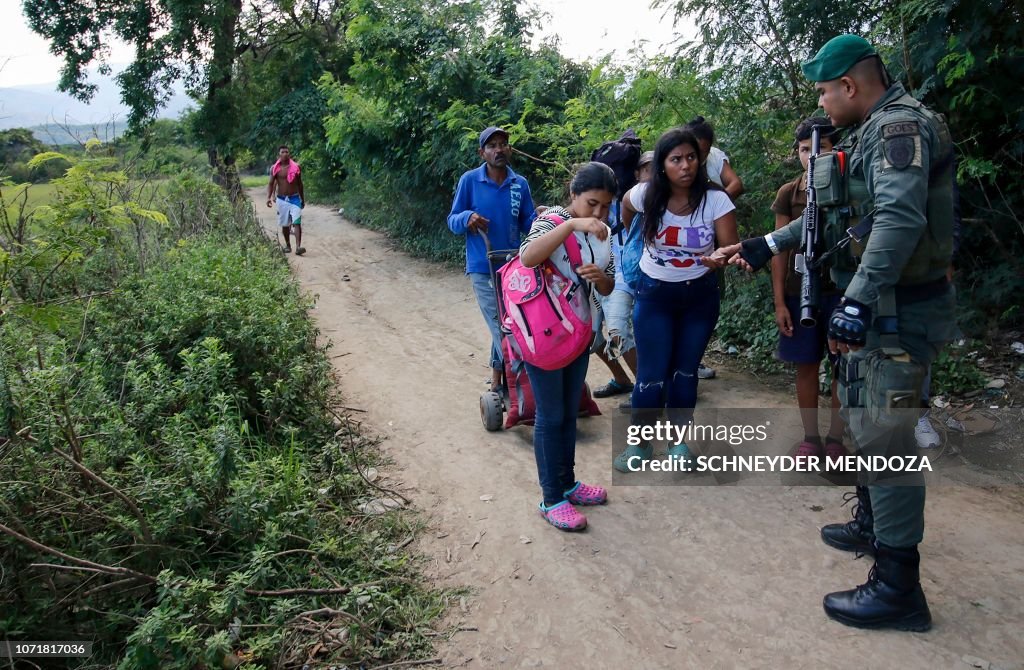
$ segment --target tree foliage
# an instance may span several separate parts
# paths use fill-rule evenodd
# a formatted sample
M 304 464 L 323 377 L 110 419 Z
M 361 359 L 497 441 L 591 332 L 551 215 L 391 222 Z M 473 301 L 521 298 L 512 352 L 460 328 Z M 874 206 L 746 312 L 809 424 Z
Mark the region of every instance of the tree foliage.
M 678 20 L 696 20 L 701 38 L 681 51 L 694 54 L 703 68 L 701 77 L 725 93 L 711 118 L 729 135 L 742 128 L 743 145 L 737 145 L 734 163 L 746 178 L 749 163 L 759 168 L 757 155 L 766 149 L 772 161 L 781 161 L 791 126 L 814 111 L 814 97 L 809 84 L 799 75 L 798 64 L 833 36 L 850 31 L 863 34 L 877 46 L 889 68 L 919 98 L 948 117 L 958 152 L 961 205 L 964 222 L 963 244 L 957 260 L 965 305 L 962 324 L 976 334 L 984 334 L 999 324 L 1024 322 L 1024 263 L 1020 260 L 1024 247 L 1024 149 L 1024 96 L 1018 83 L 1024 78 L 1024 6 L 1011 0 L 971 2 L 965 0 L 829 1 L 816 0 L 663 1 L 674 9 Z M 752 181 L 751 195 L 770 192 L 770 185 Z
M 23 0 L 23 7 L 33 30 L 51 41 L 51 51 L 65 60 L 58 88 L 88 101 L 96 86 L 87 82 L 87 66 L 97 61 L 102 71 L 109 72 L 107 38 L 112 35 L 135 47 L 135 60 L 116 77 L 129 112 L 129 125 L 136 128 L 151 120 L 170 95 L 172 82 L 184 80 L 189 91 L 201 102 L 193 125 L 208 152 L 210 164 L 218 169 L 220 179 L 225 185 L 237 187 L 233 161 L 255 113 L 253 102 L 258 100 L 236 76 L 238 62 L 244 55 L 273 64 L 278 54 L 315 35 L 321 46 L 337 36 L 347 18 L 339 2 L 315 0 L 262 0 L 245 4 L 240 0 L 119 0 L 97 3 L 86 0 Z M 307 72 L 279 68 L 285 86 L 308 87 L 313 79 Z
M 353 14 L 345 38 L 353 62 L 345 78 L 327 73 L 319 82 L 329 111 L 324 123 L 328 155 L 346 171 L 345 193 L 354 214 L 372 225 L 389 227 L 411 248 L 455 260 L 459 243 L 442 224 L 459 174 L 476 164 L 476 136 L 483 127 L 493 124 L 508 127 L 518 150 L 538 158 L 549 148 L 534 139 L 533 129 L 559 123 L 567 100 L 584 91 L 587 69 L 562 58 L 550 43 L 531 48 L 525 31 L 534 18 L 517 13 L 514 3 L 503 3 L 497 25 L 486 29 L 487 10 L 474 0 L 435 4 L 409 0 L 353 0 Z M 522 156 L 515 167 L 533 181 L 543 181 L 547 164 Z
M 698 38 L 681 44 L 675 56 L 646 59 L 634 51 L 622 65 L 608 59 L 579 65 L 559 57 L 550 44 L 531 45 L 527 37 L 537 18 L 504 5 L 496 22 L 471 1 L 438 6 L 411 0 L 355 0 L 344 44 L 353 66 L 345 73 L 327 73 L 318 86 L 328 110 L 323 124 L 328 150 L 348 213 L 371 225 L 391 231 L 409 249 L 455 261 L 460 260 L 460 241 L 449 234 L 442 221 L 458 174 L 478 164 L 474 138 L 479 129 L 495 123 L 508 129 L 518 154 L 514 168 L 528 177 L 539 203 L 561 200 L 572 165 L 588 158 L 593 149 L 632 126 L 649 148 L 662 131 L 702 114 L 715 125 L 718 140 L 747 186 L 737 205 L 741 231 L 748 235 L 769 230 L 775 219 L 768 208 L 778 187 L 798 173 L 791 140 L 795 123 L 815 112 L 816 96 L 799 67 L 836 33 L 859 32 L 875 42 L 892 72 L 935 109 L 947 115 L 957 139 L 964 232 L 957 282 L 965 287 L 961 319 L 964 329 L 981 336 L 998 324 L 1022 321 L 1024 228 L 1017 213 L 1022 205 L 1021 149 L 1023 100 L 1015 82 L 1022 80 L 1019 7 L 1011 4 L 924 0 L 861 3 L 814 0 L 758 0 L 662 3 L 682 22 L 696 22 Z M 727 325 L 721 332 L 740 344 L 766 349 L 775 332 L 770 319 Z M 765 278 L 735 281 L 735 304 L 752 303 L 764 297 Z M 995 265 L 989 247 L 1001 239 Z
M 173 78 L 185 77 L 200 103 L 188 122 L 215 164 L 229 174 L 239 151 L 269 162 L 278 143 L 288 143 L 306 166 L 311 193 L 323 195 L 342 186 L 355 214 L 371 224 L 396 227 L 397 235 L 411 246 L 455 259 L 458 246 L 438 223 L 459 173 L 476 163 L 473 135 L 490 123 L 506 126 L 520 155 L 515 167 L 529 178 L 542 202 L 560 198 L 570 167 L 602 142 L 633 126 L 649 145 L 660 132 L 700 114 L 710 119 L 748 190 L 738 204 L 741 227 L 761 231 L 773 222 L 767 207 L 776 188 L 793 174 L 790 137 L 794 124 L 814 111 L 815 95 L 798 66 L 834 35 L 851 31 L 866 35 L 878 46 L 892 72 L 935 109 L 948 115 L 957 143 L 965 229 L 960 281 L 970 287 L 970 323 L 984 331 L 1003 320 L 1024 320 L 1018 296 L 1024 295 L 1024 223 L 1018 213 L 1024 205 L 1024 97 L 1018 85 L 1024 77 L 1024 10 L 1013 0 L 871 0 L 867 2 L 811 0 L 660 0 L 679 22 L 695 23 L 699 34 L 673 56 L 646 60 L 634 52 L 623 66 L 607 61 L 579 64 L 560 57 L 553 42 L 534 43 L 531 32 L 542 17 L 510 0 L 486 7 L 477 0 L 428 3 L 421 0 L 236 0 L 107 2 L 24 0 L 33 28 L 52 39 L 54 52 L 65 57 L 63 88 L 88 96 L 83 66 L 104 56 L 104 37 L 112 33 L 137 46 L 137 60 L 119 79 L 137 122 L 152 114 Z M 999 239 L 997 267 L 983 247 Z

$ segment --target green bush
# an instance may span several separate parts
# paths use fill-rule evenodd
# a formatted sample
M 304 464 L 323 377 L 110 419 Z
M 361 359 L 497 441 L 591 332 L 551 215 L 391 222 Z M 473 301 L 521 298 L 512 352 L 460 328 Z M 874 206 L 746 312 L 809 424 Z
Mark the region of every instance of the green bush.
M 764 272 L 751 276 L 730 270 L 727 274 L 725 293 L 715 334 L 721 344 L 727 346 L 732 345 L 741 350 L 753 368 L 758 371 L 780 371 L 783 365 L 777 361 L 774 356 L 778 341 L 778 330 L 774 315 L 770 275 Z
M 414 530 L 400 513 L 370 519 L 356 505 L 374 495 L 353 466 L 355 459 L 375 463 L 374 453 L 347 423 L 339 431 L 325 409 L 332 404 L 329 363 L 286 265 L 268 244 L 249 239 L 226 242 L 211 237 L 186 243 L 145 276 L 128 279 L 119 292 L 95 304 L 81 319 L 91 325 L 80 332 L 31 331 L 20 318 L 0 322 L 0 466 L 1 558 L 6 578 L 0 582 L 0 632 L 4 637 L 96 640 L 92 663 L 128 669 L 218 667 L 248 662 L 250 668 L 301 662 L 329 628 L 337 636 L 324 655 L 337 662 L 374 663 L 426 652 L 429 643 L 419 629 L 441 610 L 438 595 L 419 588 L 409 556 L 395 549 Z
M 206 170 L 186 170 L 178 174 L 165 185 L 159 205 L 167 215 L 170 225 L 170 239 L 177 240 L 199 234 L 217 231 L 222 234 L 245 236 L 253 231 L 253 223 L 249 216 L 237 216 L 235 211 L 224 190 L 211 182 Z
M 139 128 L 135 128 L 111 143 L 119 155 L 123 155 L 136 174 L 158 177 L 172 177 L 185 170 L 199 170 L 208 169 L 208 161 L 204 151 L 194 144 L 190 144 L 185 124 L 179 121 L 167 119 L 159 119 Z
M 932 397 L 942 395 L 960 395 L 984 388 L 986 381 L 986 377 L 978 368 L 973 360 L 967 355 L 968 347 L 952 346 L 946 346 L 941 351 L 931 367 L 932 380 L 930 393 Z
M 233 401 L 245 420 L 269 430 L 300 424 L 309 411 L 304 403 L 308 398 L 323 399 L 329 378 L 329 366 L 324 358 L 309 357 L 308 352 L 315 348 L 316 330 L 305 314 L 312 302 L 299 297 L 298 290 L 281 267 L 271 272 L 281 261 L 268 245 L 240 241 L 184 243 L 169 253 L 165 266 L 123 285 L 120 299 L 110 305 L 97 324 L 97 338 L 120 360 L 131 360 L 134 352 L 142 350 L 173 370 L 186 369 L 197 347 L 210 340 L 231 354 L 230 382 L 235 390 Z M 203 408 L 213 398 L 193 397 L 191 403 Z M 111 383 L 123 383 L 119 370 Z
M 298 156 L 298 161 L 302 167 L 303 181 L 306 197 L 312 201 L 325 202 L 335 200 L 343 187 L 346 173 L 322 144 L 303 149 Z M 264 187 L 267 182 L 264 177 Z

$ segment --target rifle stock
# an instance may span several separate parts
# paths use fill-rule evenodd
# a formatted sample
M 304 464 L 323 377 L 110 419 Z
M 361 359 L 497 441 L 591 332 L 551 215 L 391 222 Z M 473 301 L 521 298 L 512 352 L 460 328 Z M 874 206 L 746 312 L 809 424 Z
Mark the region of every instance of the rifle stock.
M 820 153 L 820 129 L 815 125 L 812 129 L 812 140 L 811 155 L 808 162 L 806 181 L 807 203 L 803 217 L 803 273 L 801 277 L 800 298 L 800 326 L 811 327 L 816 325 L 820 309 L 821 273 L 818 268 L 819 264 L 818 259 L 821 237 L 816 188 L 814 186 L 815 157 Z

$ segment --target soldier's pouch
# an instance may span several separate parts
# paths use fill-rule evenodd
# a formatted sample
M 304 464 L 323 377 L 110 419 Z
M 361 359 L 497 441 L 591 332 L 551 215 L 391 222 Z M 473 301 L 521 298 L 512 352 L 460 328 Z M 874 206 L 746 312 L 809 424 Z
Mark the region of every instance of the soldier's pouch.
M 816 190 L 817 202 L 820 207 L 829 207 L 846 203 L 845 177 L 840 171 L 840 165 L 835 152 L 827 152 L 815 157 L 813 180 L 812 184 Z
M 864 361 L 864 403 L 870 419 L 882 428 L 894 428 L 900 424 L 915 421 L 921 406 L 921 392 L 927 369 L 905 354 L 895 357 L 886 356 L 881 350 L 874 350 L 868 354 Z
M 824 216 L 824 229 L 823 236 L 826 249 L 833 249 L 848 237 L 847 228 L 852 221 L 840 211 L 840 207 L 825 209 Z M 851 242 L 842 248 L 837 250 L 831 257 L 829 261 L 830 266 L 839 270 L 852 273 L 857 270 L 857 262 L 851 252 L 851 247 L 855 244 Z

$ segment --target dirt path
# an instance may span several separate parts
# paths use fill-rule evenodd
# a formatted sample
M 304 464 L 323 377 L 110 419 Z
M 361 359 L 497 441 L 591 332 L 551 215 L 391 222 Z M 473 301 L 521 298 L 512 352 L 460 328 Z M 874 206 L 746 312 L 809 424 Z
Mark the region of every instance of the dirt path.
M 487 668 L 548 667 L 571 668 L 969 668 L 972 657 L 1006 670 L 1024 667 L 1024 500 L 1018 491 L 946 486 L 929 494 L 922 578 L 936 625 L 929 634 L 859 632 L 828 621 L 820 607 L 823 593 L 863 582 L 870 564 L 825 547 L 817 538 L 820 524 L 843 519 L 838 489 L 809 487 L 611 488 L 609 505 L 587 514 L 592 526 L 583 534 L 563 534 L 546 525 L 534 512 L 539 496 L 529 428 L 487 434 L 481 426 L 477 402 L 487 376 L 486 333 L 466 277 L 395 252 L 383 236 L 354 226 L 326 207 L 308 206 L 304 214 L 306 256 L 288 258 L 306 291 L 319 296 L 313 316 L 334 346 L 347 403 L 365 410 L 365 424 L 384 437 L 383 447 L 401 469 L 392 475 L 408 486 L 416 505 L 428 514 L 432 527 L 418 547 L 433 561 L 433 573 L 442 584 L 471 586 L 465 609 L 453 607 L 452 620 L 479 630 L 458 633 L 439 649 L 447 667 Z M 701 401 L 727 407 L 782 406 L 792 403 L 789 393 L 725 371 L 714 381 L 701 384 Z M 611 485 L 609 418 L 581 421 L 577 473 L 585 480 Z M 274 218 L 254 190 L 257 209 L 267 230 L 273 232 Z M 604 382 L 605 374 L 596 363 L 588 373 L 591 386 Z M 619 401 L 601 401 L 609 410 Z

